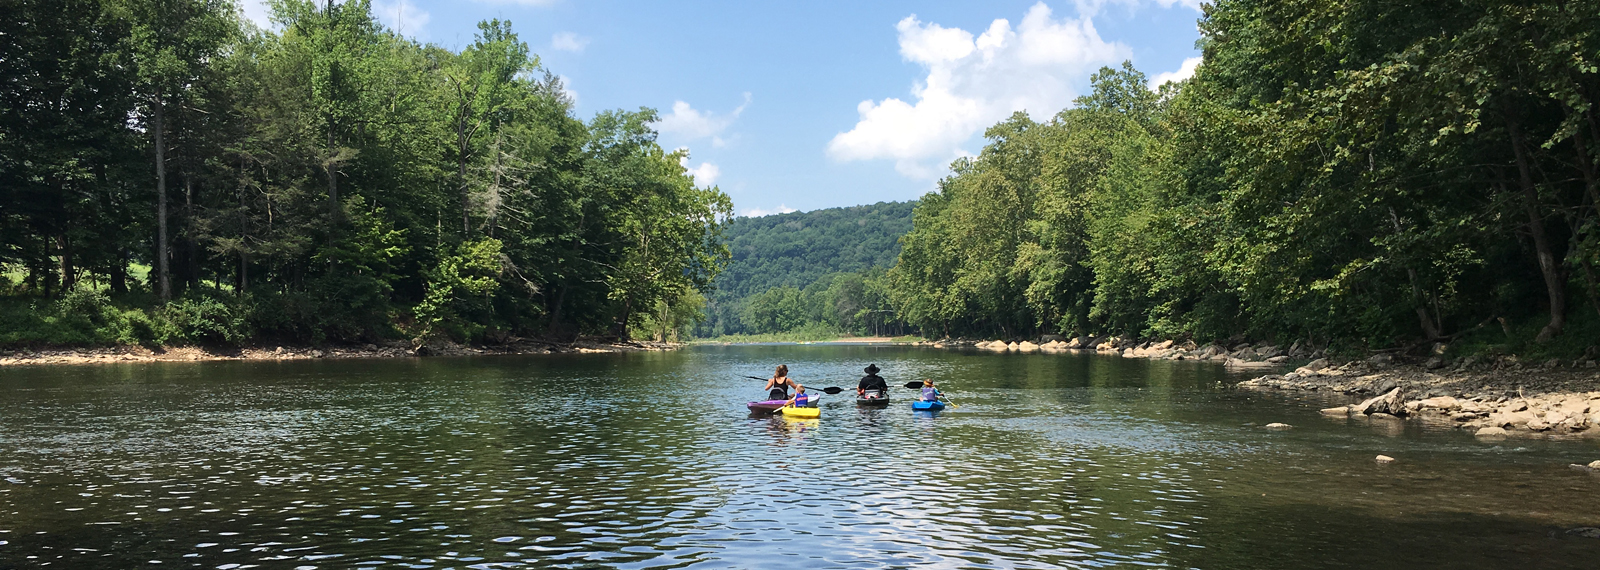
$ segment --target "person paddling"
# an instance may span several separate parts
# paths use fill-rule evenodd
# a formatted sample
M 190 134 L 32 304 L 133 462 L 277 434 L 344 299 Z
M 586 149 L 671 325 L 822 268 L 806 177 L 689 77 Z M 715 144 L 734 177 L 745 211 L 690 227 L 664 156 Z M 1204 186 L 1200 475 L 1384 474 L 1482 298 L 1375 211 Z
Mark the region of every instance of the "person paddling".
M 881 370 L 874 364 L 870 364 L 863 370 L 868 374 L 861 379 L 858 385 L 858 397 L 865 398 L 881 398 L 886 395 L 888 388 L 886 380 L 876 374 Z
M 817 399 L 807 394 L 802 386 L 796 385 L 796 393 L 794 397 L 787 399 L 786 405 L 796 407 L 803 407 L 814 406 Z
M 940 392 L 935 388 L 934 382 L 930 379 L 925 379 L 923 382 L 923 386 L 921 392 L 921 399 L 924 401 L 939 401 Z
M 769 400 L 789 400 L 788 389 L 793 387 L 797 393 L 803 393 L 802 385 L 787 377 L 788 370 L 786 365 L 778 365 L 775 372 L 774 376 L 769 380 L 764 388 L 769 391 Z

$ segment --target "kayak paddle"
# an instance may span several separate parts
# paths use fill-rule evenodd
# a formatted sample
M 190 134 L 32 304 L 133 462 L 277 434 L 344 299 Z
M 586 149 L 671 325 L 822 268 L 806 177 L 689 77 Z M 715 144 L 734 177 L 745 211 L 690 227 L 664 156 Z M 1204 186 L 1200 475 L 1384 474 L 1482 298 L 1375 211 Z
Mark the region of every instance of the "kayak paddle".
M 835 395 L 841 393 L 844 389 L 840 387 L 835 386 L 831 387 L 815 389 L 830 395 Z M 762 378 L 751 376 L 743 376 L 746 378 L 765 381 L 770 379 L 768 378 Z M 812 388 L 808 388 L 810 391 Z

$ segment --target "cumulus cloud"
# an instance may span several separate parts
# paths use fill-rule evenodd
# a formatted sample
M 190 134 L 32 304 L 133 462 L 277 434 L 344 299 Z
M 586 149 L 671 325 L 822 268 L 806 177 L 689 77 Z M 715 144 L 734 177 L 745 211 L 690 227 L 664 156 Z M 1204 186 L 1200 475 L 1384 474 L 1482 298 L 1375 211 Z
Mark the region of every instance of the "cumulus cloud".
M 380 23 L 402 35 L 414 37 L 420 37 L 424 34 L 425 28 L 431 18 L 429 13 L 408 0 L 374 0 L 371 4 L 371 10 L 373 15 Z
M 1158 73 L 1149 80 L 1149 88 L 1153 91 L 1157 90 L 1160 86 L 1168 82 L 1177 82 L 1185 80 L 1193 76 L 1198 66 L 1202 60 L 1201 56 L 1184 59 L 1179 69 L 1175 71 Z
M 562 75 L 557 75 L 563 93 L 574 105 L 578 102 L 579 94 L 571 88 L 571 80 L 569 77 Z
M 720 147 L 726 145 L 726 140 L 722 138 L 722 134 L 742 113 L 751 102 L 751 93 L 745 92 L 743 103 L 729 113 L 719 114 L 694 109 L 689 103 L 680 100 L 674 102 L 671 113 L 663 116 L 655 123 L 655 127 L 659 132 L 677 137 L 688 141 L 710 138 L 714 147 Z
M 551 43 L 552 49 L 577 53 L 581 53 L 590 42 L 589 38 L 583 37 L 571 32 L 561 32 L 553 35 Z
M 995 19 L 987 29 L 977 36 L 965 30 L 921 22 L 913 14 L 897 23 L 901 56 L 926 68 L 928 74 L 912 86 L 912 103 L 896 98 L 863 101 L 856 107 L 860 118 L 852 130 L 835 135 L 826 149 L 831 158 L 842 161 L 892 159 L 901 174 L 921 179 L 937 176 L 948 161 L 965 153 L 959 146 L 980 131 L 1016 111 L 1026 111 L 1036 117 L 1047 117 L 1068 105 L 1076 94 L 1072 85 L 1099 67 L 1130 58 L 1131 50 L 1123 44 L 1103 41 L 1088 17 L 1057 19 L 1042 1 L 1029 9 L 1015 29 L 1007 19 Z
M 715 184 L 715 182 L 720 175 L 720 168 L 716 165 L 710 162 L 703 162 L 698 166 L 687 169 L 687 173 L 692 176 L 698 186 L 710 186 Z
M 741 211 L 740 215 L 747 217 L 760 217 L 777 214 L 791 213 L 798 210 L 788 207 L 781 203 L 777 208 L 771 210 L 759 208 L 750 208 Z

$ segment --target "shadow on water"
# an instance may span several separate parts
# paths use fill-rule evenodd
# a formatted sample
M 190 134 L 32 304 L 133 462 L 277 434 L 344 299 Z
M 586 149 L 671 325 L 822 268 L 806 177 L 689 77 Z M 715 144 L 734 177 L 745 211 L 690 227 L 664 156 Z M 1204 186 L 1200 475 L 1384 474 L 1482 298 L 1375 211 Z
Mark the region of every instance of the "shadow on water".
M 122 568 L 154 562 L 202 566 L 671 568 L 676 567 L 887 567 L 1064 568 L 1147 565 L 1188 568 L 1461 567 L 1592 568 L 1600 541 L 1560 533 L 1574 526 L 1600 526 L 1600 479 L 1564 467 L 1600 453 L 1590 442 L 1479 442 L 1450 429 L 1326 419 L 1296 396 L 1239 392 L 1224 388 L 1238 378 L 1213 365 L 1076 355 L 998 354 L 887 346 L 795 346 L 699 347 L 672 353 L 363 361 L 236 362 L 0 369 L 0 536 L 0 567 Z M 823 398 L 821 420 L 750 414 L 744 403 L 764 397 L 758 380 L 781 362 L 809 387 L 842 386 L 847 393 Z M 891 385 L 934 377 L 961 407 L 933 414 L 911 413 L 912 390 L 898 389 L 889 407 L 857 407 L 850 393 L 865 364 L 876 362 Z M 1291 432 L 1261 430 L 1271 420 L 1293 423 Z M 1372 463 L 1377 452 L 1401 458 L 1391 466 Z

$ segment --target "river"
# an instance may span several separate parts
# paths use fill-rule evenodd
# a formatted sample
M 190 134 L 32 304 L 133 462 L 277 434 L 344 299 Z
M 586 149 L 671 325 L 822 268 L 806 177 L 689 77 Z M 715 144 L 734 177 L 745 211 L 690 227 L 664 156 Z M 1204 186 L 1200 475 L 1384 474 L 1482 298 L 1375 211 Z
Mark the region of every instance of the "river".
M 899 346 L 757 345 L 694 347 L 676 352 L 460 358 L 170 363 L 0 368 L 0 568 L 505 568 L 1308 568 L 1600 568 L 1600 540 L 1565 533 L 1573 527 L 1600 526 L 1600 478 L 1567 466 L 1600 458 L 1595 441 L 1479 441 L 1455 430 L 1412 423 L 1322 418 L 1313 396 L 1234 390 L 1235 377 L 1214 364 L 1141 360 L 1091 355 L 997 354 Z M 751 417 L 743 404 L 763 397 L 758 380 L 781 362 L 806 385 L 853 387 L 863 366 L 875 362 L 892 384 L 935 377 L 958 406 L 936 414 L 912 413 L 905 388 L 888 409 L 858 409 L 849 393 L 824 398 L 820 420 Z M 1270 421 L 1295 425 L 1285 432 L 1262 429 Z M 1392 465 L 1373 462 L 1378 453 L 1398 458 Z

